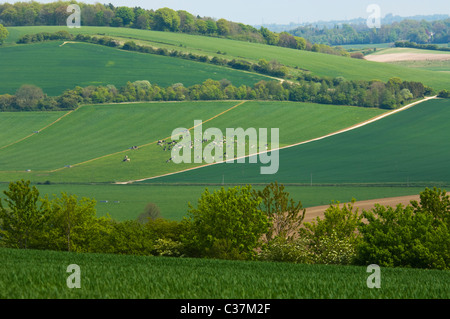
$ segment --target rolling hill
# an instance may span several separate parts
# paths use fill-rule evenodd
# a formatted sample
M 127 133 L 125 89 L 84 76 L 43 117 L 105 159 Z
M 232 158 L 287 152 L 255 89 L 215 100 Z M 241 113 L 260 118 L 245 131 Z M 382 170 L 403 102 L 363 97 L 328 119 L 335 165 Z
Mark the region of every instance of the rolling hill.
M 96 86 L 113 84 L 118 88 L 126 85 L 128 81 L 132 82 L 142 80 L 147 80 L 154 84 L 165 87 L 178 83 L 182 83 L 187 86 L 201 83 L 208 79 L 220 80 L 227 79 L 237 86 L 244 84 L 251 85 L 263 79 L 268 80 L 268 77 L 214 65 L 162 56 L 130 52 L 88 43 L 70 43 L 60 46 L 63 41 L 32 44 L 0 48 L 0 94 L 14 94 L 19 87 L 24 84 L 32 84 L 42 88 L 44 92 L 51 96 L 59 95 L 64 91 L 78 86 L 85 87 L 92 85 Z
M 220 183 L 225 175 L 225 183 L 266 183 L 274 180 L 286 184 L 307 184 L 312 182 L 316 184 L 361 184 L 446 185 L 450 184 L 450 172 L 446 169 L 450 152 L 448 134 L 444 134 L 450 117 L 449 100 L 439 99 L 421 103 L 411 108 L 360 128 L 311 143 L 280 150 L 280 168 L 277 174 L 270 176 L 259 174 L 260 164 L 239 164 L 233 165 L 219 164 L 195 170 L 147 181 L 161 183 Z
M 412 69 L 400 66 L 373 62 L 307 51 L 302 51 L 275 46 L 218 38 L 176 33 L 121 28 L 99 27 L 83 27 L 79 29 L 62 28 L 73 34 L 85 34 L 115 37 L 124 40 L 134 40 L 140 43 L 157 47 L 191 52 L 204 55 L 223 57 L 229 59 L 243 59 L 258 63 L 259 59 L 277 60 L 281 63 L 294 69 L 306 70 L 316 75 L 334 77 L 342 76 L 350 80 L 371 80 L 375 79 L 386 81 L 393 77 L 399 77 L 404 80 L 413 81 L 419 81 L 438 90 L 449 89 L 450 75 L 445 73 L 437 74 L 431 71 Z M 61 30 L 61 27 L 9 27 L 11 35 L 8 41 L 12 42 L 17 40 L 21 35 L 42 32 L 55 32 Z

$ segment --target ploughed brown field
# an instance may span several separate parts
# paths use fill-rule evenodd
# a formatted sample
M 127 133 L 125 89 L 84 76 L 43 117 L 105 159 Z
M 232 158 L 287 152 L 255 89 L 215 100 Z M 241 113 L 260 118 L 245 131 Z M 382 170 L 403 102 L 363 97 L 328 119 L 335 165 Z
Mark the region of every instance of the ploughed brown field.
M 420 195 L 409 195 L 411 196 L 406 196 L 387 198 L 362 201 L 355 202 L 354 206 L 354 211 L 358 208 L 360 213 L 364 210 L 369 210 L 373 208 L 375 204 L 379 204 L 384 206 L 388 206 L 395 207 L 399 204 L 406 206 L 412 201 L 420 201 Z M 331 206 L 329 205 L 323 205 L 314 207 L 306 208 L 306 212 L 304 222 L 310 222 L 318 217 L 323 218 L 325 210 Z M 342 207 L 344 203 L 340 203 L 340 207 Z M 446 194 L 450 195 L 450 192 Z

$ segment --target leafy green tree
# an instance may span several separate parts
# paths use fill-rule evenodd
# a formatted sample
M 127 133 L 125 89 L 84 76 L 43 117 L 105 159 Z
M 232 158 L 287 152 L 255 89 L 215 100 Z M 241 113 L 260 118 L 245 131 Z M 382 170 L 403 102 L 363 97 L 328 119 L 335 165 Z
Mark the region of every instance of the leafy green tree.
M 96 217 L 96 201 L 92 199 L 84 198 L 80 200 L 74 195 L 69 195 L 63 192 L 61 196 L 50 200 L 46 197 L 42 202 L 47 211 L 51 212 L 50 217 L 46 224 L 45 232 L 41 239 L 42 242 L 46 243 L 48 249 L 82 252 L 103 252 L 107 250 L 107 240 L 108 236 L 111 232 L 111 219 L 108 217 Z
M 206 34 L 208 30 L 208 27 L 206 21 L 199 19 L 198 18 L 195 22 L 195 26 L 197 30 L 200 34 Z
M 6 27 L 4 27 L 1 23 L 0 25 L 0 44 L 1 46 L 8 37 L 9 35 L 9 32 Z
M 372 263 L 382 266 L 395 267 L 450 269 L 450 211 L 449 198 L 444 192 L 436 188 L 432 190 L 426 189 L 420 196 L 420 205 L 416 200 L 407 206 L 399 205 L 395 208 L 377 205 L 371 211 L 364 211 L 363 216 L 368 222 L 360 225 L 359 230 L 362 235 L 362 241 L 358 247 L 357 263 L 366 265 Z
M 260 200 L 255 201 L 252 194 L 251 186 L 245 186 L 219 190 L 211 193 L 206 189 L 199 199 L 197 209 L 189 203 L 189 217 L 183 221 L 188 230 L 187 234 L 184 239 L 185 244 L 188 248 L 190 255 L 198 257 L 207 257 L 229 259 L 248 259 L 255 256 L 255 249 L 259 247 L 262 235 L 267 231 L 269 225 L 266 214 L 258 208 Z
M 123 7 L 118 7 L 116 11 L 116 17 L 122 19 L 123 25 L 126 26 L 130 25 L 134 20 L 135 18 L 135 14 L 132 8 L 121 6 Z
M 38 206 L 39 196 L 39 192 L 36 187 L 30 187 L 30 181 L 21 180 L 17 182 L 10 182 L 8 191 L 4 191 L 6 197 L 3 201 L 8 205 L 5 209 L 0 198 L 0 240 L 8 247 L 19 248 L 24 249 L 36 247 L 36 240 L 42 232 L 44 224 L 48 216 L 48 211 L 42 206 Z
M 177 11 L 177 12 L 180 18 L 180 28 L 179 26 L 180 31 L 187 33 L 192 33 L 196 31 L 195 22 L 195 17 L 189 12 L 182 10 Z
M 27 108 L 31 109 L 35 107 L 37 105 L 38 101 L 43 99 L 45 95 L 44 94 L 41 88 L 38 87 L 34 85 L 22 85 L 17 91 L 15 95 L 16 99 L 16 103 L 19 108 L 23 109 Z
M 229 22 L 225 19 L 220 19 L 216 22 L 217 28 L 217 30 L 220 35 L 224 36 L 229 35 L 231 31 L 230 30 L 230 26 Z
M 154 18 L 154 23 L 155 25 L 153 29 L 157 30 L 166 31 L 170 31 L 174 32 L 178 31 L 179 28 L 181 23 L 180 17 L 177 12 L 171 9 L 166 7 L 167 8 L 162 8 L 155 11 Z

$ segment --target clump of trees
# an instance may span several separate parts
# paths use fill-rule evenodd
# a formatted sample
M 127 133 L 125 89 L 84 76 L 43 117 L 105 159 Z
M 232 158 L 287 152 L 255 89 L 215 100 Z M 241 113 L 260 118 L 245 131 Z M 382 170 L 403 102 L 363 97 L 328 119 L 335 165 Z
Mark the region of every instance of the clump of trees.
M 438 97 L 443 98 L 450 98 L 450 91 L 448 90 L 442 90 L 438 93 Z
M 418 44 L 414 42 L 406 41 L 398 41 L 396 42 L 395 43 L 395 47 L 399 47 L 404 48 L 404 47 L 421 49 L 430 50 L 450 51 L 450 47 L 441 47 L 436 44 Z
M 303 223 L 305 212 L 300 201 L 296 203 L 284 189 L 283 185 L 272 183 L 259 191 L 254 190 L 251 185 L 218 190 L 212 193 L 206 189 L 195 207 L 189 204 L 188 216 L 181 221 L 171 221 L 160 218 L 141 218 L 119 222 L 107 216 L 96 217 L 95 200 L 64 194 L 51 200 L 47 197 L 40 198 L 39 191 L 27 181 L 12 182 L 0 202 L 0 247 L 135 255 L 256 260 L 319 264 L 360 265 L 376 264 L 386 267 L 408 267 L 434 269 L 450 269 L 450 199 L 444 190 L 427 188 L 420 195 L 420 201 L 412 201 L 410 205 L 391 207 L 376 205 L 371 210 L 354 210 L 354 200 L 348 204 L 332 203 L 323 215 L 308 223 Z

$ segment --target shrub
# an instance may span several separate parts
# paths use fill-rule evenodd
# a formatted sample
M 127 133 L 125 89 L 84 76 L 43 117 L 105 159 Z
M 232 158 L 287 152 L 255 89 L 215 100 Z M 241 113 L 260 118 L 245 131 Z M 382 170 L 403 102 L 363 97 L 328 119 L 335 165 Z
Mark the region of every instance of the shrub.
M 259 260 L 270 261 L 282 262 L 301 263 L 312 263 L 313 257 L 309 250 L 308 245 L 308 240 L 304 237 L 291 240 L 281 237 L 277 237 L 270 241 L 262 250 L 259 255 Z
M 155 250 L 155 254 L 159 256 L 174 257 L 182 257 L 183 255 L 183 244 L 180 242 L 171 240 L 171 239 L 160 238 L 155 241 L 154 250 Z
M 443 98 L 450 98 L 450 91 L 448 90 L 442 90 L 438 93 L 438 97 Z
M 258 207 L 260 201 L 255 201 L 252 197 L 251 186 L 245 186 L 219 190 L 211 193 L 206 189 L 199 200 L 197 209 L 190 204 L 189 217 L 184 220 L 184 222 L 189 231 L 184 240 L 189 249 L 192 256 L 228 259 L 246 259 L 254 257 L 256 248 L 260 247 L 260 238 L 268 230 L 268 221 L 266 216 Z
M 360 52 L 354 52 L 350 54 L 351 58 L 362 59 L 364 59 L 364 54 Z
M 420 203 L 414 202 L 405 207 L 400 204 L 395 208 L 378 205 L 370 211 L 363 212 L 364 217 L 368 220 L 367 224 L 362 224 L 359 229 L 363 236 L 363 240 L 358 247 L 357 263 L 362 264 L 369 264 L 374 263 L 381 266 L 447 269 L 450 269 L 450 209 L 449 198 L 444 192 L 437 188 L 433 190 L 426 189 L 420 196 Z
M 309 247 L 310 249 L 311 260 L 315 263 L 324 264 L 331 264 L 348 265 L 353 263 L 356 256 L 356 246 L 349 237 L 340 238 L 335 230 L 332 230 L 330 234 L 320 237 Z

